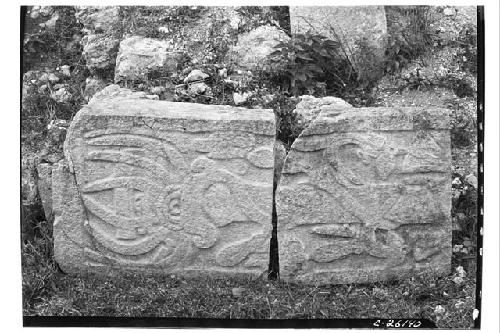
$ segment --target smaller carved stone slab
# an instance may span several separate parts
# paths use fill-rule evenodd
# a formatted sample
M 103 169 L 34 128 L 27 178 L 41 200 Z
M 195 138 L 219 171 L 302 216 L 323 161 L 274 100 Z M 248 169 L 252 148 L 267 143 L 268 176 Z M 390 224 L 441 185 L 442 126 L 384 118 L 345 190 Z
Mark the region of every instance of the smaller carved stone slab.
M 65 160 L 55 168 L 53 173 L 55 257 L 63 270 L 70 272 L 109 272 L 125 270 L 172 272 L 182 275 L 213 274 L 220 275 L 248 274 L 259 275 L 266 271 L 269 263 L 269 245 L 272 226 L 271 217 L 272 211 L 275 119 L 272 110 L 247 110 L 241 108 L 111 97 L 94 100 L 77 114 L 70 127 L 65 145 Z
M 363 283 L 402 277 L 424 271 L 444 274 L 449 271 L 451 258 L 451 197 L 450 174 L 451 155 L 448 111 L 440 109 L 396 108 L 347 108 L 343 110 L 333 108 L 322 110 L 318 116 L 293 144 L 284 164 L 282 176 L 276 192 L 276 207 L 278 219 L 278 236 L 281 278 L 288 281 L 299 281 L 311 283 Z

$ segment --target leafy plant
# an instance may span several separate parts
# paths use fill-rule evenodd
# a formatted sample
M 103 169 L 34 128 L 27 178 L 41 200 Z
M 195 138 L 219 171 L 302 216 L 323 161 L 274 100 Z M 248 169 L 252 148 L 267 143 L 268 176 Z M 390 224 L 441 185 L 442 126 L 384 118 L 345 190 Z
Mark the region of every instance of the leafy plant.
M 291 98 L 281 91 L 278 91 L 273 94 L 273 98 L 268 103 L 264 104 L 264 107 L 273 109 L 275 113 L 277 122 L 276 126 L 277 138 L 280 140 L 289 148 L 293 142 L 300 134 L 304 128 L 300 126 L 298 117 L 300 116 L 297 113 L 293 112 L 299 100 L 294 98 Z
M 396 72 L 405 67 L 411 62 L 427 52 L 429 47 L 433 45 L 437 37 L 436 33 L 431 28 L 431 6 L 385 6 L 388 24 L 388 41 L 385 56 L 385 72 Z
M 475 75 L 477 74 L 477 26 L 473 24 L 468 24 L 461 29 L 459 33 L 459 38 L 455 41 L 455 45 L 459 47 L 459 51 L 456 60 L 461 69 Z
M 89 76 L 82 53 L 82 47 L 78 41 L 81 36 L 82 25 L 76 21 L 74 7 L 66 6 L 54 6 L 53 10 L 58 16 L 54 29 L 33 27 L 37 20 L 26 19 L 26 30 L 23 42 L 23 54 L 22 58 L 23 68 L 22 116 L 21 129 L 23 143 L 35 145 L 43 141 L 49 122 L 54 119 L 65 119 L 69 121 L 85 102 L 83 95 L 85 84 L 85 78 Z M 65 88 L 72 97 L 68 100 L 62 103 L 55 100 L 50 96 L 60 88 Z M 57 71 L 63 65 L 69 66 L 70 75 L 66 76 Z M 53 82 L 46 78 L 51 75 L 58 77 Z
M 200 6 L 120 6 L 121 15 L 124 17 L 124 32 L 151 38 L 161 38 L 165 36 L 158 28 L 167 26 L 175 30 L 168 33 L 174 35 L 181 26 L 199 18 L 203 13 L 207 11 L 208 7 Z
M 70 63 L 81 57 L 82 48 L 79 42 L 81 34 L 82 25 L 78 23 L 75 17 L 75 10 L 73 6 L 53 6 L 54 12 L 59 15 L 54 28 L 50 29 L 45 27 L 36 27 L 37 20 L 31 20 L 27 18 L 25 24 L 25 32 L 22 46 L 23 54 L 22 58 L 23 72 L 30 70 L 36 64 L 41 62 L 46 64 L 53 68 Z
M 57 266 L 53 259 L 53 242 L 52 233 L 48 222 L 42 221 L 37 224 L 35 232 L 35 237 L 30 241 L 22 245 L 22 272 L 23 278 L 22 283 L 23 309 L 31 308 L 35 304 L 44 300 L 45 297 L 54 291 L 54 278 L 57 273 Z
M 295 96 L 303 94 L 308 94 L 324 96 L 328 94 L 333 94 L 345 91 L 346 88 L 356 84 L 356 78 L 355 71 L 349 60 L 341 56 L 340 47 L 340 43 L 329 39 L 321 35 L 312 33 L 310 31 L 303 34 L 296 34 L 287 42 L 282 42 L 275 46 L 275 51 L 270 55 L 275 63 L 284 63 L 284 69 L 281 73 L 283 82 L 285 89 Z

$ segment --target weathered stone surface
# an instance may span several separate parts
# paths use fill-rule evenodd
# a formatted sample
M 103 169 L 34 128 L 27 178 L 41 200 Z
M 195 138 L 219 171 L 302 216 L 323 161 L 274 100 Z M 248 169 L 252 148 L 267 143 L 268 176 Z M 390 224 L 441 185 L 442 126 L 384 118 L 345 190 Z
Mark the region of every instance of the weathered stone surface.
M 290 6 L 290 21 L 292 34 L 303 33 L 310 30 L 323 35 L 333 40 L 339 41 L 343 44 L 349 58 L 362 78 L 379 78 L 383 73 L 383 60 L 386 47 L 387 25 L 384 6 Z
M 286 150 L 284 144 L 284 143 L 277 139 L 276 140 L 274 146 L 274 183 L 273 181 L 275 187 L 277 185 L 281 176 L 282 169 L 283 165 L 286 155 Z
M 341 110 L 345 108 L 352 107 L 349 103 L 340 98 L 329 96 L 321 98 L 317 98 L 313 96 L 309 95 L 303 95 L 305 96 L 300 96 L 301 100 L 297 105 L 294 112 L 301 116 L 300 123 L 304 128 L 308 126 L 318 115 L 322 110 L 327 109 L 337 109 Z
M 83 37 L 81 41 L 83 48 L 82 54 L 86 61 L 87 68 L 91 71 L 111 69 L 115 66 L 115 58 L 118 50 L 119 40 L 115 37 L 102 33 L 100 34 L 90 34 Z
M 72 95 L 67 88 L 68 87 L 61 87 L 53 92 L 50 96 L 52 99 L 59 103 L 66 103 L 70 102 L 73 97 Z
M 41 16 L 46 17 L 50 15 L 54 12 L 54 10 L 52 6 L 33 6 L 30 10 L 30 16 L 32 19 L 36 19 L 40 17 Z
M 235 62 L 236 67 L 249 70 L 269 70 L 278 68 L 280 64 L 271 64 L 270 54 L 275 51 L 274 47 L 283 41 L 287 41 L 290 39 L 286 33 L 275 27 L 269 26 L 261 26 L 249 32 L 239 36 L 237 44 L 231 48 L 229 55 L 230 59 Z
M 89 271 L 108 272 L 124 269 L 151 271 L 175 272 L 182 275 L 199 274 L 260 274 L 268 268 L 271 230 L 273 163 L 273 151 L 275 122 L 272 110 L 245 109 L 226 106 L 216 106 L 112 97 L 97 99 L 94 100 L 77 114 L 70 127 L 65 145 L 65 154 L 69 169 L 63 166 L 57 169 L 54 181 L 56 223 L 54 227 L 56 259 L 67 272 Z M 67 209 L 61 202 L 68 202 Z
M 200 70 L 192 70 L 184 80 L 184 83 L 187 83 L 197 81 L 202 81 L 208 78 L 210 76 Z
M 103 80 L 97 77 L 88 77 L 85 82 L 84 98 L 88 102 L 95 94 L 103 89 L 107 86 L 107 83 Z
M 76 267 L 81 266 L 85 267 L 85 248 L 92 248 L 92 240 L 83 225 L 87 219 L 87 215 L 75 181 L 75 176 L 70 172 L 67 161 L 63 160 L 53 166 L 52 179 L 52 197 L 54 220 L 53 226 L 54 248 L 54 256 L 60 267 L 64 271 L 69 272 L 74 271 Z
M 87 67 L 90 71 L 95 72 L 101 70 L 111 70 L 115 66 L 115 62 L 122 30 L 119 8 L 115 6 L 76 6 L 75 18 L 85 27 L 81 30 L 86 34 L 81 41 L 83 48 L 83 55 L 85 58 Z
M 84 25 L 84 32 L 93 33 L 106 33 L 113 34 L 120 29 L 121 22 L 119 10 L 119 7 L 115 6 L 77 6 L 75 16 L 80 23 Z
M 52 164 L 46 163 L 41 163 L 37 165 L 37 183 L 38 193 L 42 203 L 45 215 L 47 221 L 52 221 L 53 214 L 52 213 Z
M 346 108 L 342 110 L 326 108 L 296 140 L 286 158 L 281 179 L 276 192 L 276 206 L 278 217 L 278 237 L 280 261 L 280 277 L 285 280 L 312 283 L 361 283 L 400 277 L 423 271 L 445 274 L 449 271 L 451 258 L 451 189 L 449 184 L 451 156 L 448 110 L 437 109 L 397 108 Z
M 147 99 L 147 94 L 142 91 L 134 91 L 127 88 L 123 88 L 116 84 L 112 84 L 107 86 L 103 89 L 95 93 L 91 99 L 90 98 L 89 104 L 100 101 L 108 99 L 115 99 L 119 98 L 124 99 Z
M 246 18 L 239 14 L 236 7 L 220 6 L 209 6 L 203 8 L 199 18 L 182 25 L 179 32 L 180 36 L 179 40 L 181 47 L 189 56 L 191 64 L 204 63 L 213 63 L 216 56 L 215 51 L 207 41 L 213 39 L 213 36 L 217 36 L 218 39 L 226 41 L 230 43 L 235 42 L 237 38 L 237 32 L 246 22 Z
M 164 70 L 175 70 L 177 66 L 179 57 L 182 53 L 175 52 L 173 44 L 165 40 L 154 39 L 137 36 L 132 36 L 121 41 L 118 55 L 116 60 L 115 75 L 115 83 L 125 80 L 140 81 L 145 81 L 149 72 L 162 68 Z

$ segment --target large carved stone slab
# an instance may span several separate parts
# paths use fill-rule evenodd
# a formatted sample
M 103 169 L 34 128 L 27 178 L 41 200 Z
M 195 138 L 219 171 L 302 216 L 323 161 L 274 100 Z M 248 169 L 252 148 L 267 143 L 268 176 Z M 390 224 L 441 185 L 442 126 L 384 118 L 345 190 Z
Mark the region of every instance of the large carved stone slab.
M 275 122 L 272 110 L 249 110 L 231 107 L 119 98 L 96 99 L 80 111 L 72 122 L 65 145 L 65 155 L 68 166 L 62 165 L 54 170 L 55 257 L 63 269 L 70 272 L 95 271 L 111 272 L 123 269 L 172 272 L 184 275 L 217 273 L 226 274 L 260 274 L 267 270 L 269 259 L 269 244 L 272 226 L 271 220 L 273 188 L 273 153 Z
M 451 200 L 450 173 L 451 155 L 448 112 L 440 109 L 392 108 L 348 108 L 342 109 L 323 109 L 316 119 L 293 144 L 284 164 L 282 176 L 276 192 L 276 207 L 278 218 L 278 237 L 280 264 L 280 277 L 285 280 L 312 283 L 362 283 L 403 277 L 425 271 L 442 275 L 449 271 L 451 258 Z

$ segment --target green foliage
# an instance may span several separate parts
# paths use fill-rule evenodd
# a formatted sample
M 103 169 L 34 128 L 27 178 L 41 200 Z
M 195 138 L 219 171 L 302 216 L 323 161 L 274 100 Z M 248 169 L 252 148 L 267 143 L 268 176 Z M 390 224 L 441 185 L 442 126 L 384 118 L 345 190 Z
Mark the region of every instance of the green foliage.
M 36 144 L 41 142 L 46 135 L 48 123 L 52 120 L 57 119 L 70 120 L 85 102 L 83 95 L 85 79 L 89 74 L 81 54 L 82 50 L 80 43 L 82 25 L 76 21 L 74 8 L 67 6 L 54 6 L 54 11 L 58 12 L 59 18 L 54 29 L 49 29 L 45 27 L 35 28 L 31 25 L 37 22 L 27 19 L 28 24 L 23 44 L 23 82 L 21 122 L 21 131 L 23 144 Z M 70 99 L 64 102 L 59 102 L 50 96 L 62 86 L 72 95 Z M 70 66 L 70 76 L 68 77 L 57 71 L 63 65 Z M 55 83 L 43 78 L 50 74 L 55 75 L 59 80 Z
M 76 21 L 74 7 L 70 6 L 54 6 L 54 11 L 58 11 L 59 17 L 53 30 L 45 27 L 37 27 L 38 20 L 26 19 L 25 33 L 22 48 L 22 54 L 23 72 L 30 70 L 37 64 L 42 63 L 49 67 L 54 68 L 62 65 L 71 64 L 81 57 L 82 48 L 78 41 L 82 38 L 81 31 L 83 26 Z
M 207 9 L 207 7 L 199 6 L 120 6 L 121 15 L 125 18 L 123 22 L 123 32 L 150 38 L 160 38 L 165 37 L 159 29 L 161 27 L 168 27 L 175 30 L 169 32 L 173 37 L 183 25 L 192 22 L 199 18 Z
M 442 87 L 453 90 L 458 97 L 474 97 L 476 93 L 475 83 L 473 78 L 477 73 L 476 65 L 477 57 L 477 30 L 476 23 L 471 21 L 465 14 L 457 13 L 453 17 L 449 17 L 444 14 L 444 7 L 428 6 L 386 6 L 388 25 L 388 45 L 385 56 L 385 69 L 386 73 L 400 74 L 401 70 L 415 64 L 418 66 L 402 77 L 404 82 L 401 89 L 427 89 L 435 87 Z
M 355 71 L 352 65 L 347 59 L 340 56 L 340 44 L 321 35 L 308 32 L 307 33 L 294 35 L 289 42 L 282 42 L 275 46 L 275 51 L 270 55 L 276 63 L 284 64 L 285 68 L 281 73 L 281 78 L 286 90 L 295 96 L 306 94 L 322 96 L 329 94 L 338 96 L 343 94 L 346 90 L 357 85 Z
M 282 92 L 278 91 L 273 94 L 273 99 L 264 104 L 264 107 L 273 109 L 276 116 L 277 139 L 281 140 L 288 149 L 293 142 L 300 134 L 304 128 L 299 123 L 298 115 L 294 111 L 295 107 L 299 101 L 298 99 L 290 98 Z
M 454 174 L 454 178 L 460 180 L 460 183 L 452 185 L 453 196 L 452 201 L 452 217 L 459 226 L 459 230 L 454 231 L 454 244 L 463 244 L 464 240 L 469 240 L 472 244 L 471 248 L 476 248 L 477 226 L 477 200 L 478 194 L 477 189 L 466 181 L 462 175 Z
M 467 24 L 461 29 L 459 33 L 459 37 L 454 43 L 459 49 L 456 60 L 460 66 L 461 70 L 468 72 L 475 75 L 477 74 L 477 24 Z
M 432 18 L 431 15 L 431 6 L 385 6 L 388 24 L 388 41 L 385 56 L 385 65 L 387 73 L 397 72 L 408 65 L 411 61 L 425 54 L 434 43 L 437 36 L 431 27 Z
M 424 318 L 437 321 L 432 309 L 441 304 L 446 310 L 445 316 L 437 322 L 439 328 L 471 328 L 472 311 L 474 307 L 474 279 L 468 275 L 459 286 L 452 281 L 454 275 L 438 278 L 423 275 L 403 280 L 366 284 L 313 286 L 260 279 L 232 278 L 180 278 L 174 275 L 161 274 L 155 275 L 124 273 L 113 277 L 88 274 L 84 276 L 61 275 L 51 264 L 46 265 L 40 257 L 45 268 L 37 270 L 36 264 L 32 262 L 23 271 L 24 277 L 30 278 L 24 288 L 26 296 L 23 311 L 24 315 L 50 315 L 122 316 L 126 317 L 137 316 L 195 318 L 268 319 L 312 319 L 392 317 L 397 318 Z M 25 255 L 34 258 L 38 255 L 36 248 L 25 248 Z M 241 296 L 234 295 L 233 288 L 240 288 Z M 36 290 L 38 296 L 30 293 Z
M 53 260 L 53 243 L 52 232 L 48 222 L 38 222 L 35 228 L 35 236 L 33 240 L 22 245 L 22 287 L 23 309 L 27 310 L 33 307 L 35 303 L 42 302 L 55 291 L 54 279 L 57 272 L 57 266 Z
M 451 136 L 452 148 L 469 148 L 477 143 L 477 137 L 476 104 L 475 100 L 468 99 L 454 99 L 449 101 L 448 107 L 453 109 L 453 116 L 451 120 Z
M 236 12 L 240 14 L 244 19 L 242 23 L 238 28 L 238 32 L 241 33 L 247 32 L 259 26 L 265 25 L 278 26 L 286 32 L 290 33 L 290 19 L 288 6 L 272 6 L 268 7 L 256 6 L 240 6 L 235 8 Z
M 286 32 L 291 35 L 290 15 L 289 8 L 289 6 L 272 6 L 270 7 L 271 15 L 272 13 L 274 19 L 278 22 L 280 27 Z

